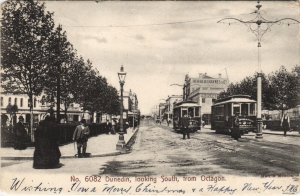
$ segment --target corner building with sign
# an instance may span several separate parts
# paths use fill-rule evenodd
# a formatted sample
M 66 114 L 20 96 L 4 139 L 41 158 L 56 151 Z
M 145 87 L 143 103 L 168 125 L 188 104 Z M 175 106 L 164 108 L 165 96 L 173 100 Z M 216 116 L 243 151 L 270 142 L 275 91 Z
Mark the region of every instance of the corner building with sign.
M 183 96 L 184 100 L 191 100 L 197 102 L 201 105 L 202 117 L 206 124 L 210 124 L 211 108 L 213 104 L 214 100 L 216 100 L 219 93 L 227 89 L 229 82 L 228 77 L 224 78 L 221 74 L 218 74 L 218 77 L 213 77 L 209 76 L 205 73 L 199 73 L 198 77 L 191 77 L 188 75 L 186 75 L 183 87 Z

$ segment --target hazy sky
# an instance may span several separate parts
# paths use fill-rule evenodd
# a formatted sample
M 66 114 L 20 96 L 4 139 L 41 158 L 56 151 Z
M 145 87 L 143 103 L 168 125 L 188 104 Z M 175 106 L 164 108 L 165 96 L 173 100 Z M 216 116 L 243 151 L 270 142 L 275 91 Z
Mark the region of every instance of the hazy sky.
M 229 2 L 221 1 L 205 2 L 151 1 L 142 2 L 132 1 L 128 2 L 112 1 L 97 2 L 93 1 L 45 1 L 46 7 L 48 11 L 54 12 L 54 16 L 57 26 L 59 22 L 67 33 L 68 38 L 80 54 L 86 59 L 90 59 L 104 77 L 113 85 L 119 89 L 117 73 L 123 64 L 127 74 L 125 90 L 131 89 L 137 93 L 140 108 L 143 113 L 148 113 L 155 104 L 173 94 L 182 94 L 182 88 L 177 86 L 169 86 L 173 83 L 183 84 L 185 74 L 189 73 L 190 76 L 195 76 L 202 72 L 214 77 L 221 73 L 224 77 L 226 66 L 230 82 L 236 82 L 257 71 L 257 43 L 256 38 L 244 24 L 220 24 L 216 22 L 225 17 L 231 16 L 243 19 L 253 19 L 254 15 L 249 14 L 255 10 L 256 1 Z M 290 71 L 293 66 L 300 63 L 300 33 L 298 24 L 290 26 L 284 25 L 273 25 L 271 30 L 264 35 L 261 50 L 263 72 L 268 73 L 278 69 L 281 65 L 285 65 Z M 273 20 L 284 17 L 292 17 L 300 20 L 300 8 L 297 2 L 277 2 L 262 2 L 262 10 L 265 18 Z M 172 23 L 170 24 L 160 25 L 164 23 Z

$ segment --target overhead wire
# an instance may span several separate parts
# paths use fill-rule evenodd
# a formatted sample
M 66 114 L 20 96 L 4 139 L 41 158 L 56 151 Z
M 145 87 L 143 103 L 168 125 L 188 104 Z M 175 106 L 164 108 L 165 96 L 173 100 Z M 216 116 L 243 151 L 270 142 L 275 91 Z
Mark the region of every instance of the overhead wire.
M 196 23 L 211 20 L 220 18 L 218 17 L 212 17 L 210 18 L 205 18 L 188 20 L 180 21 L 167 22 L 157 23 L 140 24 L 124 25 L 63 25 L 66 27 L 83 28 L 119 28 L 136 27 L 159 26 L 172 25 L 181 24 Z M 233 16 L 238 16 L 251 14 L 252 13 L 248 13 L 246 14 L 230 15 Z M 229 17 L 231 16 L 226 16 Z

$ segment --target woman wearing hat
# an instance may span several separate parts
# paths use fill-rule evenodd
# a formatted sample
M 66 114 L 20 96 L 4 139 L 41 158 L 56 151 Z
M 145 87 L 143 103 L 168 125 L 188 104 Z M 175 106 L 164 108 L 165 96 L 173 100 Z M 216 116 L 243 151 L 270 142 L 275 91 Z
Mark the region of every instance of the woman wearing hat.
M 14 149 L 21 150 L 23 150 L 27 148 L 26 145 L 26 141 L 27 133 L 25 127 L 23 123 L 24 123 L 24 118 L 23 116 L 19 116 L 19 122 L 15 124 L 14 128 L 13 129 L 15 137 Z

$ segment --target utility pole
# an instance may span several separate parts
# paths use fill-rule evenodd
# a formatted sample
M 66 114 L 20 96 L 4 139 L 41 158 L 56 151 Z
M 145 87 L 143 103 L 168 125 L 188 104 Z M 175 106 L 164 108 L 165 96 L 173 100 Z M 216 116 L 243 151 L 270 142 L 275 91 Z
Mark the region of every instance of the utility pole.
M 262 81 L 261 56 L 260 51 L 262 38 L 265 33 L 270 30 L 271 26 L 275 24 L 280 24 L 283 22 L 287 22 L 287 25 L 293 24 L 300 23 L 300 21 L 297 20 L 292 18 L 284 18 L 276 20 L 266 20 L 261 14 L 261 9 L 262 5 L 260 4 L 260 0 L 257 1 L 256 9 L 254 13 L 255 14 L 255 18 L 251 20 L 246 21 L 241 19 L 230 17 L 219 20 L 218 23 L 223 23 L 225 22 L 229 24 L 229 25 L 233 22 L 238 22 L 243 24 L 247 26 L 251 32 L 255 35 L 257 39 L 258 57 L 257 61 L 258 61 L 257 87 L 257 129 L 256 138 L 262 138 L 262 120 L 261 116 L 262 94 Z

